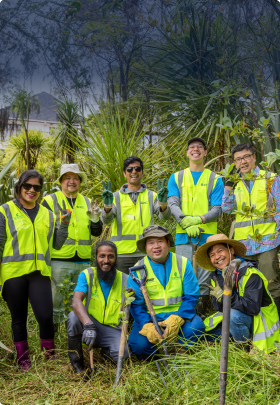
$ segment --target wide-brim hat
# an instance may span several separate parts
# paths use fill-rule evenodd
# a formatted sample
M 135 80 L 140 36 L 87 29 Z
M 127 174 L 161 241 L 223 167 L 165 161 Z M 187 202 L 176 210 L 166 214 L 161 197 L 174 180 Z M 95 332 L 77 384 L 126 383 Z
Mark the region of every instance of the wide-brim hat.
M 173 237 L 171 233 L 169 233 L 167 229 L 158 225 L 152 225 L 148 227 L 146 227 L 143 231 L 143 238 L 138 240 L 137 243 L 137 247 L 142 253 L 146 253 L 145 245 L 146 243 L 146 239 L 150 237 L 166 237 L 170 242 L 170 247 L 174 247 L 175 246 Z
M 216 269 L 212 264 L 210 258 L 207 253 L 208 249 L 212 246 L 219 244 L 226 244 L 234 248 L 235 255 L 242 257 L 244 257 L 246 253 L 246 246 L 242 242 L 235 240 L 229 239 L 226 235 L 222 234 L 218 234 L 216 235 L 212 235 L 207 238 L 206 243 L 198 248 L 195 254 L 195 257 L 197 265 L 202 268 L 209 271 L 215 271 Z
M 73 173 L 78 174 L 81 179 L 81 183 L 86 183 L 87 181 L 87 177 L 86 173 L 80 171 L 78 165 L 76 164 L 63 164 L 61 167 L 60 171 L 60 175 L 59 177 L 54 183 L 60 184 L 61 183 L 61 179 L 63 175 L 70 172 Z
M 187 143 L 187 148 L 188 148 L 190 144 L 196 141 L 197 141 L 201 142 L 204 146 L 204 147 L 207 151 L 207 145 L 204 139 L 203 139 L 199 137 L 194 137 L 190 139 L 189 139 Z

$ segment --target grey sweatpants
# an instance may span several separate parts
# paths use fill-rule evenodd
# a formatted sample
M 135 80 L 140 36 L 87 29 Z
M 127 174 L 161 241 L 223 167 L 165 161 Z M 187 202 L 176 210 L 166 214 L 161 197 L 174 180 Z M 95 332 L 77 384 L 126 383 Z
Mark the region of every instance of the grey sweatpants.
M 206 286 L 202 283 L 206 283 L 210 284 L 211 275 L 211 271 L 207 271 L 198 266 L 197 265 L 198 273 L 198 280 L 200 291 L 200 295 L 209 295 L 209 288 Z M 192 262 L 192 248 L 190 244 L 179 244 L 181 245 L 176 245 L 176 254 L 185 257 Z
M 109 350 L 109 355 L 113 361 L 117 362 L 118 358 L 119 349 L 121 334 L 121 327 L 113 327 L 99 323 L 96 319 L 89 315 L 90 318 L 95 325 L 97 330 L 97 335 L 94 346 L 96 348 L 105 348 Z M 72 337 L 83 333 L 83 325 L 73 311 L 71 311 L 68 316 L 67 323 L 67 330 L 68 336 Z M 125 350 L 124 357 L 127 358 L 129 357 L 127 345 L 125 345 Z

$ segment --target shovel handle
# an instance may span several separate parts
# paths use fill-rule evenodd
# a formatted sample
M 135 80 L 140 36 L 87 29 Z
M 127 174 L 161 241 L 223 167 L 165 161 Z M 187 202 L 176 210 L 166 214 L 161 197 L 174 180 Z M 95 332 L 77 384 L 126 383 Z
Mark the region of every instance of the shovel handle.
M 152 318 L 153 317 L 156 315 L 152 304 L 148 294 L 147 290 L 145 286 L 143 286 L 139 289 L 141 289 L 145 302 L 148 308 L 149 312 Z
M 90 361 L 90 365 L 92 371 L 93 369 L 93 350 L 92 348 L 89 352 Z
M 193 254 L 193 258 L 192 262 L 193 268 L 196 278 L 198 278 L 198 269 L 196 259 L 195 254 Z

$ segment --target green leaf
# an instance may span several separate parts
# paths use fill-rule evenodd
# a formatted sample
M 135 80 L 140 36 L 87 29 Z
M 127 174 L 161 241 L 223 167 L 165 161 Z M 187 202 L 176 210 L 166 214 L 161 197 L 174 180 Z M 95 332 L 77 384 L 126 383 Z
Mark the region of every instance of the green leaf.
M 11 352 L 13 351 L 8 348 L 0 341 L 0 347 L 9 352 Z
M 12 165 L 16 159 L 18 154 L 18 152 L 16 152 L 12 158 L 8 163 L 2 170 L 0 173 L 0 182 L 9 170 Z

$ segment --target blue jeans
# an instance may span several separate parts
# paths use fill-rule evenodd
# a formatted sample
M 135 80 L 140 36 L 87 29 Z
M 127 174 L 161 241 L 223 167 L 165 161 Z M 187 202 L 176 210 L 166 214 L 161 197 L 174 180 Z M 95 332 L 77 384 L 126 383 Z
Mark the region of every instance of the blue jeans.
M 253 317 L 245 314 L 235 309 L 231 309 L 230 316 L 230 336 L 237 342 L 244 342 L 250 339 L 252 335 L 253 321 Z M 212 341 L 221 338 L 222 332 L 222 322 L 216 328 L 208 332 L 207 340 Z
M 138 360 L 144 360 L 155 353 L 157 350 L 157 346 L 149 342 L 148 338 L 138 333 L 142 328 L 135 322 L 134 322 L 128 341 L 130 349 L 132 353 L 136 354 Z M 190 322 L 185 322 L 179 331 L 178 336 L 178 343 L 182 345 L 186 348 L 193 345 L 197 342 L 199 337 L 203 334 L 205 330 L 205 326 L 203 322 L 200 317 L 196 315 Z

